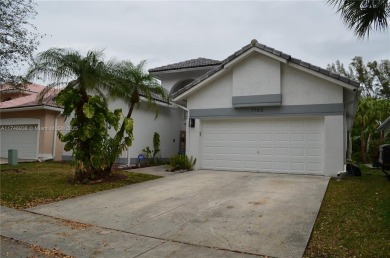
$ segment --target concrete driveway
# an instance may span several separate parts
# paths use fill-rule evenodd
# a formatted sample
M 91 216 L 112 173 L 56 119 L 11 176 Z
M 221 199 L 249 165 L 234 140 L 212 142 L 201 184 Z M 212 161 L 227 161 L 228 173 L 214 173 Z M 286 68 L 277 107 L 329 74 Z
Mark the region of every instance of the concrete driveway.
M 238 257 L 240 253 L 278 257 L 301 257 L 305 249 L 330 178 L 314 176 L 214 171 L 203 170 L 178 174 L 143 183 L 36 207 L 28 210 L 37 213 L 118 230 L 122 232 L 127 232 L 140 236 L 182 244 L 190 244 L 189 249 L 209 247 L 233 251 Z M 146 253 L 146 257 L 158 255 L 162 244 Z

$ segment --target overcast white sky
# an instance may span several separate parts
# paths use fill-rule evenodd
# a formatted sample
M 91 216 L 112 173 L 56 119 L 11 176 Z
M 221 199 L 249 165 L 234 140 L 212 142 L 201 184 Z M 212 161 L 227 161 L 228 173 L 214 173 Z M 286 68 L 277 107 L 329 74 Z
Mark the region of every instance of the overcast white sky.
M 147 58 L 149 68 L 200 57 L 222 60 L 245 45 L 255 38 L 262 43 L 308 62 L 324 67 L 338 59 L 348 65 L 354 56 L 362 56 L 366 62 L 375 60 L 390 59 L 390 41 L 389 32 L 373 32 L 368 40 L 359 40 L 347 29 L 334 9 L 326 5 L 325 1 L 37 1 L 38 15 L 33 22 L 37 27 L 39 33 L 49 35 L 42 39 L 38 51 L 42 51 L 52 47 L 63 47 L 76 49 L 84 52 L 91 49 L 105 49 L 106 58 L 128 59 L 135 63 Z

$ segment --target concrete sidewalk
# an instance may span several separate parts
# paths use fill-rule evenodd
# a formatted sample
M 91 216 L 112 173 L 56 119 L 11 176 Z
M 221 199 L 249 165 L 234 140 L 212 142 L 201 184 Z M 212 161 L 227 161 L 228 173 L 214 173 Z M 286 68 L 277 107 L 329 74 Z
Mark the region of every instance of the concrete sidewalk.
M 263 256 L 246 254 L 225 250 L 220 250 L 199 245 L 186 244 L 176 241 L 172 241 L 116 230 L 59 219 L 26 211 L 17 210 L 4 207 L 0 207 L 1 211 L 0 220 L 1 235 L 11 239 L 20 240 L 19 246 L 25 243 L 39 246 L 46 249 L 55 249 L 64 254 L 76 257 L 200 257 L 241 257 L 245 258 L 254 257 L 265 257 Z M 1 257 L 5 257 L 10 253 L 17 251 L 18 255 L 26 257 L 31 254 L 31 250 L 24 246 L 18 250 L 14 250 L 8 246 L 16 243 L 12 243 L 8 240 L 7 244 L 8 248 L 1 248 Z

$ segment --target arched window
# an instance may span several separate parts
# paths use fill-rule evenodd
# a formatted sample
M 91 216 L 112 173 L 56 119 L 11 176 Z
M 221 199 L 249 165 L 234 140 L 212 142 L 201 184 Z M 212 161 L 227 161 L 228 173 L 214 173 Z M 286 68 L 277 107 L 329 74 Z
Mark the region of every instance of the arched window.
M 172 88 L 170 92 L 170 94 L 172 94 L 176 92 L 192 82 L 193 81 L 195 80 L 193 79 L 187 79 L 180 81 L 175 84 Z

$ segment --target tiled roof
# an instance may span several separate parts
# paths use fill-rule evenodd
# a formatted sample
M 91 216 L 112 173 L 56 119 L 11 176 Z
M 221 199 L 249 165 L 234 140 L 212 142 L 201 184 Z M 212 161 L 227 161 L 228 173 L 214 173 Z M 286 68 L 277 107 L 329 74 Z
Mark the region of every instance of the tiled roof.
M 216 67 L 202 76 L 198 78 L 192 82 L 176 92 L 172 94 L 173 99 L 174 98 L 185 92 L 219 71 L 223 69 L 225 65 L 244 53 L 253 48 L 257 48 L 267 52 L 275 56 L 286 60 L 292 63 L 306 68 L 318 73 L 338 80 L 351 85 L 357 88 L 357 87 L 361 86 L 359 82 L 352 80 L 339 74 L 333 73 L 328 70 L 319 67 L 303 61 L 299 59 L 293 57 L 280 51 L 265 45 L 258 43 L 257 40 L 252 40 L 251 43 L 245 46 L 231 55 L 221 62 L 221 64 Z
M 54 100 L 55 96 L 57 96 L 59 90 L 55 89 L 50 89 L 45 95 L 45 97 L 42 102 L 38 101 L 37 95 L 47 87 L 41 85 L 35 84 L 28 84 L 25 89 L 20 89 L 20 90 L 12 88 L 10 85 L 1 85 L 0 90 L 1 94 L 6 94 L 7 92 L 11 92 L 18 91 L 27 94 L 27 95 L 19 97 L 6 101 L 0 102 L 0 109 L 33 106 L 43 106 L 41 105 L 58 107 Z
M 219 65 L 223 62 L 216 60 L 204 58 L 198 57 L 200 58 L 188 60 L 181 62 L 167 65 L 150 69 L 149 68 L 149 72 L 155 72 L 171 70 L 175 70 L 189 68 L 193 68 L 211 66 Z

